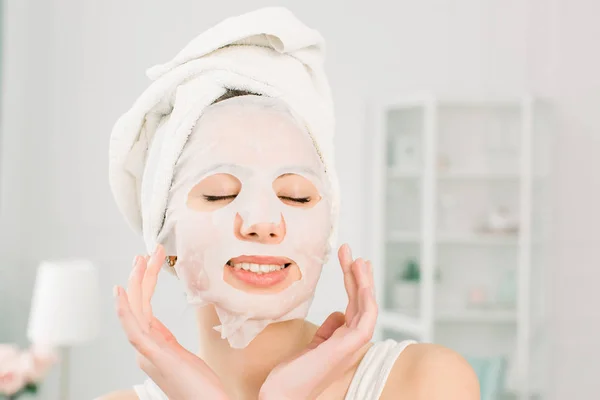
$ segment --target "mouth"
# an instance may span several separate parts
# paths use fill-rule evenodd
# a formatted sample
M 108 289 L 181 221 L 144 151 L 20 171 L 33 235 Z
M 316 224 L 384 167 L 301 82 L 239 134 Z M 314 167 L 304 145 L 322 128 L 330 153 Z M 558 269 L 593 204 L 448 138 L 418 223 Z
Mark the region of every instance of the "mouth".
M 256 256 L 240 256 L 229 260 L 226 264 L 227 273 L 233 276 L 236 280 L 252 287 L 261 288 L 268 288 L 273 287 L 285 281 L 291 269 L 295 264 L 292 260 L 280 257 Z
M 265 274 L 281 270 L 289 267 L 292 263 L 292 261 L 286 258 L 257 256 L 243 256 L 230 259 L 226 264 L 234 269 L 248 271 L 259 274 Z

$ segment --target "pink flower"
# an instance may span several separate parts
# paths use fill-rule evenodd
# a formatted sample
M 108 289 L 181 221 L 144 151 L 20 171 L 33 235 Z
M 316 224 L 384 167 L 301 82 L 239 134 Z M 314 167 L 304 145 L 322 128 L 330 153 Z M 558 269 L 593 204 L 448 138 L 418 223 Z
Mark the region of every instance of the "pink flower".
M 39 382 L 48 372 L 52 365 L 58 361 L 58 358 L 56 354 L 52 349 L 44 347 L 38 345 L 34 345 L 27 351 L 22 354 L 23 360 L 24 360 L 23 364 L 25 368 L 25 373 L 27 381 L 32 383 Z
M 14 346 L 0 344 L 0 394 L 8 395 L 9 396 L 21 390 L 27 381 L 24 364 L 18 349 Z
M 6 360 L 10 360 L 17 356 L 18 356 L 19 352 L 18 348 L 16 346 L 12 345 L 4 344 L 0 344 L 0 368 L 8 361 Z
M 0 394 L 9 396 L 16 393 L 29 383 L 37 383 L 44 377 L 52 365 L 57 362 L 57 357 L 53 350 L 49 348 L 37 345 L 32 346 L 28 351 L 20 352 L 16 346 L 4 344 L 0 344 Z

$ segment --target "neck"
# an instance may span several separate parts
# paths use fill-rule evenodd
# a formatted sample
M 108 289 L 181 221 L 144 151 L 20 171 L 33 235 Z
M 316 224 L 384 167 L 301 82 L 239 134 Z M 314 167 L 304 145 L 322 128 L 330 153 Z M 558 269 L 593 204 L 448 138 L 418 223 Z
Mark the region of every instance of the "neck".
M 228 341 L 220 338 L 220 333 L 214 330 L 214 326 L 221 325 L 213 305 L 198 308 L 198 317 L 200 344 L 199 355 L 219 377 L 233 398 L 257 398 L 259 390 L 270 371 L 283 361 L 289 359 L 304 349 L 311 341 L 316 330 L 315 326 L 304 320 L 297 319 L 268 325 L 245 349 L 234 349 L 230 347 Z

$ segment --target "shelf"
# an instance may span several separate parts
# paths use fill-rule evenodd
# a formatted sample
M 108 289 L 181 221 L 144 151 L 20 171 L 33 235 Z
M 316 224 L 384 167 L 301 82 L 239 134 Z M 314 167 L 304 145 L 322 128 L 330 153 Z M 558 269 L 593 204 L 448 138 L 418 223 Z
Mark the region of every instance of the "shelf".
M 517 313 L 513 310 L 496 309 L 490 308 L 485 309 L 474 309 L 451 311 L 442 311 L 435 315 L 435 322 L 440 323 L 452 323 L 503 324 L 513 324 L 517 322 Z M 407 326 L 415 326 L 420 324 L 417 310 L 408 310 L 403 312 L 391 310 L 384 310 L 379 315 L 386 315 L 380 322 L 389 328 L 394 329 L 394 327 L 406 332 L 408 330 Z
M 466 310 L 451 312 L 443 312 L 435 316 L 436 321 L 440 322 L 473 323 L 516 323 L 517 319 L 517 315 L 515 311 L 509 310 L 479 309 L 475 310 Z
M 527 95 L 481 97 L 469 96 L 439 97 L 432 93 L 420 93 L 387 100 L 376 110 L 372 158 L 374 166 L 368 180 L 372 185 L 370 215 L 374 227 L 368 241 L 376 263 L 386 267 L 374 270 L 375 279 L 382 292 L 379 299 L 389 301 L 390 308 L 380 310 L 377 328 L 379 334 L 384 331 L 391 336 L 412 337 L 420 341 L 446 343 L 464 351 L 483 355 L 498 353 L 510 355 L 510 378 L 520 398 L 531 398 L 527 393 L 537 393 L 537 387 L 531 383 L 537 376 L 547 349 L 545 338 L 547 326 L 539 322 L 535 312 L 538 301 L 537 290 L 544 290 L 543 271 L 537 271 L 545 265 L 547 247 L 545 208 L 548 193 L 544 185 L 549 179 L 551 138 L 542 131 L 549 128 L 544 118 L 538 121 L 537 100 Z M 409 292 L 403 293 L 390 282 L 405 257 L 416 258 L 433 282 L 421 287 L 418 296 L 422 308 L 404 310 L 391 308 L 392 304 L 408 304 Z M 502 292 L 502 276 L 509 267 L 513 272 L 519 305 L 490 304 L 468 305 L 463 300 L 470 285 L 485 285 L 489 293 Z M 507 226 L 495 223 L 493 210 L 508 209 L 512 229 L 501 232 L 485 232 L 477 228 Z M 443 288 L 438 284 L 435 275 L 445 264 Z M 407 302 L 394 302 L 397 289 Z
M 518 245 L 518 236 L 501 236 L 470 234 L 438 234 L 434 239 L 436 243 L 443 244 L 472 245 L 490 245 L 513 246 Z M 418 243 L 422 240 L 418 233 L 397 231 L 389 234 L 388 241 L 392 243 Z
M 422 336 L 424 331 L 423 326 L 419 318 L 387 310 L 383 310 L 379 312 L 377 323 L 383 327 L 399 332 L 409 334 L 418 338 Z

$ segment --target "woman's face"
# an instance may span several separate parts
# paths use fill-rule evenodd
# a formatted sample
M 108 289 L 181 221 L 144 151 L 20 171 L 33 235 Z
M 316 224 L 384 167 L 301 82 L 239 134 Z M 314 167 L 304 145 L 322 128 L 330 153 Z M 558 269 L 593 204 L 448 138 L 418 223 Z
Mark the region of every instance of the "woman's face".
M 223 278 L 225 282 L 235 288 L 252 293 L 278 292 L 288 287 L 291 283 L 300 279 L 301 275 L 298 265 L 292 260 L 281 258 L 267 258 L 254 255 L 244 255 L 229 259 L 223 270 Z M 193 187 L 187 198 L 187 206 L 191 209 L 202 212 L 212 212 L 233 202 L 242 190 L 242 184 L 235 176 L 225 173 L 218 173 L 207 177 Z M 321 200 L 321 196 L 313 183 L 303 176 L 292 173 L 286 173 L 275 178 L 272 185 L 273 192 L 282 203 L 290 207 L 301 209 L 311 208 Z M 282 242 L 286 235 L 286 221 L 283 217 L 279 224 L 266 221 L 258 221 L 252 225 L 245 224 L 243 219 L 238 213 L 235 218 L 233 226 L 227 227 L 232 229 L 234 235 L 238 240 L 266 244 L 277 244 Z
M 226 285 L 248 294 L 275 294 L 283 291 L 302 278 L 304 272 L 313 291 L 319 275 L 331 228 L 327 178 L 311 139 L 288 114 L 278 110 L 237 105 L 222 107 L 218 106 L 204 115 L 194 133 L 200 151 L 193 152 L 194 143 L 188 143 L 190 151 L 183 158 L 184 168 L 193 172 L 188 180 L 185 202 L 186 214 L 195 216 L 195 225 L 187 218 L 185 224 L 189 229 L 177 229 L 177 242 L 196 248 L 195 254 L 201 257 L 204 279 L 197 285 L 208 290 L 219 276 Z M 176 224 L 182 226 L 183 219 Z

